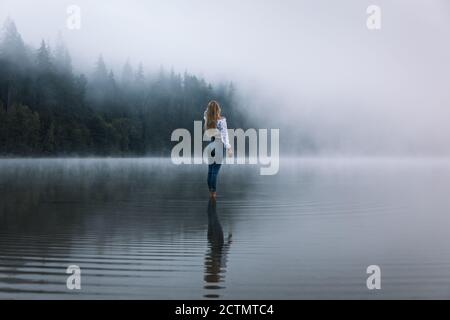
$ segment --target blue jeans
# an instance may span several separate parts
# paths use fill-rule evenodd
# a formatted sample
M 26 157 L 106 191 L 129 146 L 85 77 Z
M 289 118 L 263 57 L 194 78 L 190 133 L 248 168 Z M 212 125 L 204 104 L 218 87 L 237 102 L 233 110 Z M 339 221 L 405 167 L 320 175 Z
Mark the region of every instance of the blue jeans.
M 208 159 L 209 164 L 208 167 L 208 175 L 207 179 L 208 187 L 210 192 L 216 192 L 217 184 L 217 179 L 224 157 L 226 153 L 226 149 L 224 148 L 222 143 L 215 143 L 215 138 L 213 137 L 211 142 L 208 146 L 211 151 L 210 156 Z M 223 154 L 218 154 L 216 158 L 215 152 L 219 147 Z
M 208 187 L 210 192 L 216 192 L 218 174 L 222 164 L 213 163 L 208 165 L 208 175 L 207 179 Z

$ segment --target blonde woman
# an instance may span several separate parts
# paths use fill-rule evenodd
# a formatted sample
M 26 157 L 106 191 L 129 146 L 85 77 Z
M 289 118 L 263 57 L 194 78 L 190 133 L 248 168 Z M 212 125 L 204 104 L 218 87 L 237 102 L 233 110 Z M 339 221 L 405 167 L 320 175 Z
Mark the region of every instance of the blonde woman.
M 204 113 L 204 127 L 206 135 L 210 137 L 211 141 L 207 147 L 209 157 L 208 160 L 208 174 L 207 181 L 211 199 L 216 197 L 217 179 L 223 160 L 225 151 L 231 157 L 233 154 L 229 139 L 226 118 L 221 115 L 221 109 L 219 103 L 213 100 L 209 102 L 206 110 Z

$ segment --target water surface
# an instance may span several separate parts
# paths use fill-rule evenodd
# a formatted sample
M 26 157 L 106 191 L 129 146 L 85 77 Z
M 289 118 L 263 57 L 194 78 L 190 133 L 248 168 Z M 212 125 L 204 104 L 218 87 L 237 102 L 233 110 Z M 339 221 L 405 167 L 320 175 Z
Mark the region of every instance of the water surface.
M 94 159 L 26 160 L 0 159 L 0 299 L 202 299 L 277 299 L 348 298 L 367 299 L 390 298 L 450 298 L 450 161 L 427 159 L 283 159 L 277 176 L 260 176 L 258 166 L 224 166 L 219 179 L 219 195 L 216 203 L 208 201 L 206 186 L 206 168 L 202 166 L 175 166 L 167 159 Z M 375 264 L 382 269 L 382 290 L 369 291 L 366 286 L 366 267 Z M 80 292 L 66 289 L 66 267 L 77 264 L 82 271 Z

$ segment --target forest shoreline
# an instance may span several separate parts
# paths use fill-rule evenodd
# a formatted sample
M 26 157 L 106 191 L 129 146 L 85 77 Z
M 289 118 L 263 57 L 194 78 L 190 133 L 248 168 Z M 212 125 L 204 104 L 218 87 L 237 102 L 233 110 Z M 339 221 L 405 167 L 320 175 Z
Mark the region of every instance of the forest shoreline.
M 0 155 L 29 156 L 81 156 L 88 155 L 111 156 L 141 156 L 149 154 L 170 155 L 171 146 L 169 138 L 174 129 L 190 127 L 195 120 L 201 119 L 208 102 L 213 99 L 219 101 L 229 121 L 240 128 L 252 127 L 236 98 L 236 90 L 232 82 L 210 83 L 201 77 L 185 72 L 181 74 L 172 70 L 168 71 L 161 67 L 158 71 L 148 72 L 141 63 L 134 66 L 127 60 L 118 76 L 114 71 L 118 66 L 109 66 L 103 56 L 99 56 L 91 73 L 86 75 L 77 71 L 73 65 L 70 53 L 61 38 L 52 46 L 43 39 L 39 48 L 35 49 L 24 42 L 15 24 L 10 18 L 6 20 L 0 43 Z

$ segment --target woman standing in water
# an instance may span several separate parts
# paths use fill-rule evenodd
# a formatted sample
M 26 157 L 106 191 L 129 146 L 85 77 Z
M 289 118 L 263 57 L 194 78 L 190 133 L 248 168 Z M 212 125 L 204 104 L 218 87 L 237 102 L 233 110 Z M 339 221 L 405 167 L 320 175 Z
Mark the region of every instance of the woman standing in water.
M 216 196 L 217 177 L 222 164 L 225 151 L 231 157 L 233 154 L 229 141 L 226 118 L 221 116 L 221 109 L 219 103 L 213 100 L 209 103 L 205 112 L 204 113 L 204 118 L 205 122 L 204 127 L 206 133 L 211 139 L 211 141 L 207 147 L 209 156 L 208 161 L 208 173 L 207 182 L 210 193 L 210 197 L 215 198 Z M 217 150 L 219 154 L 215 154 Z

